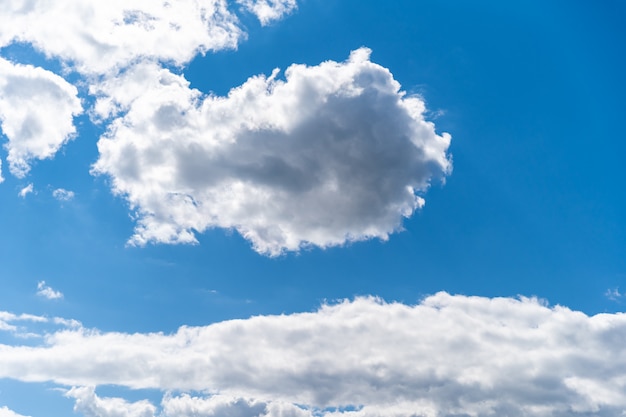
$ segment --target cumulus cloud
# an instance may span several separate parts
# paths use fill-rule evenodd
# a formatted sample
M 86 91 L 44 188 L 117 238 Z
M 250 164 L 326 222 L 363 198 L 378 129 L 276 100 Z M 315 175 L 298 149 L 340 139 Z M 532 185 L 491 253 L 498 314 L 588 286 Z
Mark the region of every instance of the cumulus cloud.
M 66 397 L 75 399 L 74 411 L 81 413 L 84 417 L 152 417 L 155 415 L 156 407 L 146 400 L 131 403 L 119 398 L 101 398 L 95 394 L 95 387 L 75 387 L 66 392 Z
M 46 285 L 45 281 L 39 281 L 37 285 L 37 295 L 45 298 L 50 300 L 54 300 L 63 298 L 63 294 L 59 291 L 57 291 L 50 287 Z
M 30 183 L 28 185 L 20 190 L 18 194 L 21 198 L 25 198 L 28 194 L 33 193 L 34 189 L 33 185 L 34 184 Z
M 64 330 L 49 334 L 41 347 L 0 345 L 0 377 L 32 381 L 51 381 L 72 386 L 120 385 L 125 387 L 215 393 L 225 397 L 164 396 L 163 408 L 178 407 L 182 414 L 196 410 L 199 415 L 209 415 L 226 403 L 238 409 L 254 409 L 280 402 L 300 406 L 319 415 L 361 417 L 382 415 L 444 417 L 464 415 L 477 416 L 616 416 L 626 409 L 626 359 L 622 352 L 626 333 L 626 314 L 602 314 L 591 316 L 562 307 L 550 307 L 535 299 L 465 297 L 438 293 L 413 306 L 367 298 L 327 305 L 314 312 L 226 321 L 203 327 L 183 327 L 173 334 L 152 333 L 144 334 L 104 333 L 87 329 Z
M 76 88 L 59 76 L 49 71 L 29 65 L 19 65 L 0 58 L 0 128 L 9 141 L 4 145 L 8 152 L 9 171 L 14 175 L 20 178 L 24 177 L 30 169 L 30 162 L 35 159 L 51 158 L 64 144 L 72 138 L 76 130 L 73 121 L 73 117 L 83 112 Z
M 215 395 L 208 397 L 194 397 L 187 394 L 177 396 L 166 395 L 161 403 L 163 415 L 169 417 L 277 417 L 313 417 L 310 411 L 289 403 L 277 401 L 260 401 L 256 399 L 236 397 L 224 395 Z
M 17 42 L 27 42 L 48 56 L 60 59 L 80 72 L 88 74 L 103 74 L 117 71 L 140 58 L 145 58 L 182 65 L 199 53 L 235 47 L 244 34 L 239 25 L 237 17 L 228 10 L 226 0 L 133 1 L 117 0 L 86 2 L 82 0 L 13 0 L 0 3 L 0 47 Z
M 387 239 L 389 234 L 401 228 L 402 221 L 425 203 L 421 196 L 433 179 L 442 179 L 452 166 L 446 154 L 450 141 L 449 134 L 436 134 L 434 125 L 423 118 L 424 104 L 419 98 L 406 96 L 388 69 L 369 61 L 370 50 L 363 48 L 353 52 L 346 62 L 327 61 L 317 66 L 293 65 L 285 71 L 285 80 L 278 79 L 278 70 L 268 77 L 262 75 L 253 77 L 225 97 L 205 96 L 193 89 L 185 79 L 153 64 L 140 64 L 127 71 L 123 77 L 94 86 L 92 93 L 100 97 L 94 108 L 101 118 L 118 116 L 98 143 L 100 155 L 92 171 L 110 176 L 114 191 L 126 198 L 138 213 L 139 221 L 130 243 L 142 245 L 149 242 L 182 243 L 195 242 L 194 232 L 214 227 L 234 229 L 251 242 L 257 251 L 272 255 L 310 245 L 325 247 L 371 238 Z
M 262 25 L 266 25 L 274 21 L 279 19 L 295 10 L 297 6 L 296 0 L 237 0 L 238 3 L 242 5 L 246 9 L 256 15 Z
M 57 189 L 53 190 L 52 194 L 54 198 L 60 201 L 68 201 L 72 200 L 75 196 L 75 192 L 61 188 Z

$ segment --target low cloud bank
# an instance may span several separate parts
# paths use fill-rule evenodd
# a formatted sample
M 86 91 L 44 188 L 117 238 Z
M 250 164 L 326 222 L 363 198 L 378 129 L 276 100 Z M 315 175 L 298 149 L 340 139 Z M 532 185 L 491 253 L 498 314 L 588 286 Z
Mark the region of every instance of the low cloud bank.
M 277 409 L 293 415 L 362 416 L 378 415 L 443 417 L 460 416 L 616 416 L 626 409 L 626 358 L 623 354 L 623 342 L 626 338 L 626 314 L 602 314 L 591 316 L 562 307 L 549 307 L 534 299 L 465 297 L 438 293 L 413 306 L 367 298 L 323 306 L 315 312 L 227 321 L 203 327 L 183 327 L 173 334 L 150 333 L 146 334 L 105 333 L 84 328 L 60 330 L 47 335 L 42 346 L 0 345 L 0 377 L 31 381 L 52 381 L 65 386 L 76 386 L 67 394 L 74 398 L 97 398 L 88 388 L 109 383 L 134 389 L 151 388 L 166 391 L 160 410 L 181 410 L 180 415 L 232 415 L 215 413 L 221 407 L 237 408 L 237 416 L 281 415 Z M 152 408 L 143 403 L 133 408 L 147 414 Z

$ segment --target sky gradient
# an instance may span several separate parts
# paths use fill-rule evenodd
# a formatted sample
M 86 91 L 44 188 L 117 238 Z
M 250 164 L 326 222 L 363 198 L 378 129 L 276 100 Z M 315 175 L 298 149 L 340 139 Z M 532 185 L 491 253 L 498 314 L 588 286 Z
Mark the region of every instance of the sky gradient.
M 29 1 L 11 0 L 0 5 L 0 141 L 2 215 L 0 219 L 0 417 L 39 416 L 131 417 L 230 416 L 246 417 L 491 416 L 615 416 L 626 411 L 626 361 L 622 350 L 626 331 L 626 228 L 622 129 L 626 96 L 625 6 L 620 2 L 532 1 L 519 5 L 493 1 L 461 2 L 276 0 L 133 2 Z

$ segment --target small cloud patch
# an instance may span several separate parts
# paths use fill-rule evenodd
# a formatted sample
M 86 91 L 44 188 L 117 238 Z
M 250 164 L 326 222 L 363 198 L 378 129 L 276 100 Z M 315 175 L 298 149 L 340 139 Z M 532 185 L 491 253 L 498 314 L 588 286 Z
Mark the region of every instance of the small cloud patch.
M 26 198 L 27 195 L 34 192 L 34 188 L 32 182 L 25 187 L 20 190 L 18 194 L 20 198 Z
M 59 188 L 54 190 L 52 194 L 54 198 L 60 201 L 68 201 L 72 200 L 75 196 L 75 192 L 71 191 L 61 188 Z
M 63 294 L 59 291 L 57 291 L 50 287 L 46 285 L 45 281 L 39 281 L 37 285 L 37 295 L 45 298 L 51 300 L 63 299 Z

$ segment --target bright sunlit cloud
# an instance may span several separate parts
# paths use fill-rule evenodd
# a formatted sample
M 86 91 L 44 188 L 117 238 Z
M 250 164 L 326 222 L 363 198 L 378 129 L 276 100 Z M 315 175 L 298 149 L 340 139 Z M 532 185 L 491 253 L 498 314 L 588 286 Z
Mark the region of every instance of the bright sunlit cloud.
M 189 87 L 186 80 L 152 64 L 138 65 L 121 77 L 101 85 L 96 93 L 100 98 L 95 107 L 102 119 L 123 111 L 123 116 L 114 120 L 98 144 L 100 156 L 94 167 L 94 173 L 110 175 L 115 193 L 128 199 L 139 215 L 138 226 L 131 243 L 195 243 L 194 232 L 216 227 L 237 229 L 259 252 L 273 255 L 311 245 L 325 247 L 372 238 L 388 239 L 389 234 L 401 228 L 402 221 L 425 203 L 421 195 L 433 180 L 441 180 L 452 168 L 446 152 L 451 141 L 448 134 L 437 135 L 433 124 L 424 120 L 424 102 L 416 97 L 406 97 L 388 69 L 369 61 L 369 49 L 363 48 L 353 52 L 346 62 L 326 62 L 316 66 L 293 65 L 285 71 L 286 81 L 279 80 L 277 70 L 270 77 L 256 76 L 231 91 L 227 97 L 205 96 Z
M 322 307 L 315 312 L 227 321 L 201 327 L 182 327 L 175 333 L 126 334 L 81 328 L 61 330 L 45 336 L 45 344 L 35 347 L 0 345 L 0 377 L 29 381 L 52 381 L 65 386 L 76 386 L 66 395 L 77 400 L 77 409 L 84 411 L 108 402 L 128 415 L 153 415 L 155 408 L 147 402 L 131 403 L 121 399 L 97 399 L 93 386 L 113 384 L 134 389 L 150 388 L 168 391 L 219 393 L 225 397 L 164 396 L 162 407 L 166 410 L 187 409 L 181 415 L 220 415 L 216 409 L 240 409 L 242 415 L 251 417 L 271 406 L 303 413 L 296 404 L 308 410 L 355 407 L 360 411 L 327 412 L 323 415 L 405 415 L 412 408 L 425 416 L 476 415 L 482 416 L 499 414 L 540 416 L 601 414 L 608 415 L 626 406 L 626 399 L 620 394 L 626 387 L 621 341 L 626 333 L 626 314 L 603 314 L 591 316 L 562 307 L 550 307 L 535 299 L 465 297 L 438 293 L 413 306 L 365 297 Z

